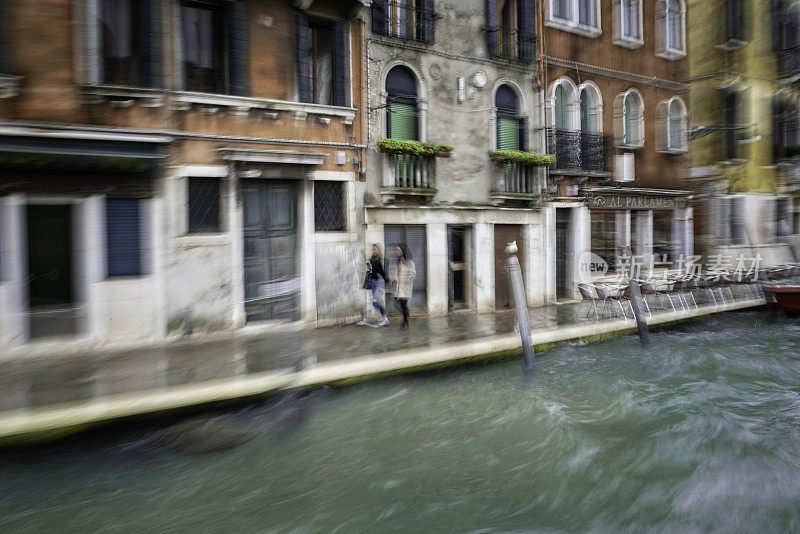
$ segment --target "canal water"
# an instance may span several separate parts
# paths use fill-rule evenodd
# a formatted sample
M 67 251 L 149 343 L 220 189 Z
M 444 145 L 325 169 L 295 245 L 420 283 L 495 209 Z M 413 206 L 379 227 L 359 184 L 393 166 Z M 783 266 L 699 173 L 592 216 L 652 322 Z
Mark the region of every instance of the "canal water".
M 382 380 L 347 388 L 286 397 L 216 417 L 210 429 L 244 442 L 232 448 L 200 452 L 204 440 L 184 431 L 191 426 L 131 425 L 30 452 L 4 453 L 0 458 L 0 533 L 90 533 L 455 532 L 800 532 L 800 322 L 753 311 L 714 318 L 653 335 L 651 351 L 643 352 L 633 336 L 590 345 L 567 344 L 539 356 L 537 375 L 525 379 L 520 361 Z

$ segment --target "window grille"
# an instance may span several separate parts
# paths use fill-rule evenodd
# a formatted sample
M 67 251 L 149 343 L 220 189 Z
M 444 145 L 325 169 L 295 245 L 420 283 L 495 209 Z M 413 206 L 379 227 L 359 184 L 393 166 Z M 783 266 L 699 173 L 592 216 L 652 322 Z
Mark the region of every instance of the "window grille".
M 208 233 L 220 231 L 220 182 L 218 178 L 190 177 L 188 181 L 188 233 Z
M 320 181 L 315 181 L 314 186 L 315 231 L 344 231 L 346 228 L 344 189 L 344 182 Z

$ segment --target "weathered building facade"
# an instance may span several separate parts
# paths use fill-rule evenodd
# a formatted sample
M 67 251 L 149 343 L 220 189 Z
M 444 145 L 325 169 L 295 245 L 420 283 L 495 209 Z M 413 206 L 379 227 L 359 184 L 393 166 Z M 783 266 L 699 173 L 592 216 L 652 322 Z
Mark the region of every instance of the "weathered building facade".
M 693 20 L 689 34 L 692 53 L 689 62 L 689 77 L 694 105 L 690 177 L 700 193 L 697 200 L 697 245 L 702 254 L 730 257 L 762 255 L 764 265 L 778 265 L 797 260 L 790 244 L 797 239 L 799 220 L 796 211 L 800 175 L 797 158 L 798 134 L 798 100 L 797 79 L 800 72 L 800 7 L 794 2 L 762 0 L 710 2 L 690 1 Z
M 531 0 L 505 2 L 480 0 L 373 0 L 366 53 L 369 85 L 369 114 L 366 213 L 366 243 L 386 244 L 391 269 L 391 245 L 406 242 L 415 256 L 417 276 L 412 307 L 437 316 L 457 307 L 485 311 L 510 305 L 507 281 L 503 266 L 503 248 L 509 241 L 517 240 L 530 305 L 547 301 L 549 221 L 540 205 L 545 182 L 543 170 L 531 163 L 508 161 L 501 151 L 544 152 L 544 146 L 539 127 L 542 123 L 538 76 L 537 3 Z M 416 154 L 392 149 L 408 139 L 453 147 Z
M 693 251 L 691 198 L 684 181 L 688 147 L 686 132 L 688 108 L 685 68 L 687 11 L 683 0 L 627 0 L 601 1 L 544 0 L 544 98 L 548 151 L 556 156 L 556 163 L 548 171 L 555 225 L 556 291 L 559 298 L 574 298 L 581 275 L 581 256 L 588 250 L 602 257 L 613 271 L 631 251 L 645 269 L 675 267 L 679 257 Z
M 366 1 L 216 0 L 133 1 L 129 0 L 3 0 L 0 28 L 0 292 L 0 343 L 7 346 L 50 337 L 90 340 L 157 338 L 181 328 L 228 328 L 273 321 L 327 321 L 356 313 L 357 268 L 362 260 L 363 135 L 367 127 L 361 114 Z

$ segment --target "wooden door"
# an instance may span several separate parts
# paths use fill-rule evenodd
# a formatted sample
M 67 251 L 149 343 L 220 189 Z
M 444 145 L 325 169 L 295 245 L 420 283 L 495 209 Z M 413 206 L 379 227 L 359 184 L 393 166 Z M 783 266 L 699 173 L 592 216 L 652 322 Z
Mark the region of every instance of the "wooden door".
M 508 243 L 516 241 L 519 250 L 517 255 L 524 272 L 525 268 L 524 259 L 524 246 L 522 236 L 522 225 L 494 225 L 495 249 L 495 308 L 509 308 L 514 305 L 504 261 L 505 259 L 505 254 L 504 250 Z
M 244 180 L 242 187 L 244 203 L 244 258 L 245 308 L 248 321 L 283 319 L 293 320 L 298 318 L 300 281 L 297 266 L 297 186 L 291 182 L 273 182 L 265 180 Z

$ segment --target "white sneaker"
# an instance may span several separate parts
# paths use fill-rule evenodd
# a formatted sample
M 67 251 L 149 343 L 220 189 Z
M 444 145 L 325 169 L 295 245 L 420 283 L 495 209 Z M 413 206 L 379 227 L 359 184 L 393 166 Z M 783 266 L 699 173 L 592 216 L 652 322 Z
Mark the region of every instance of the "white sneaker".
M 377 326 L 382 327 L 388 326 L 389 325 L 389 321 L 387 317 L 383 317 L 381 321 L 377 324 Z

